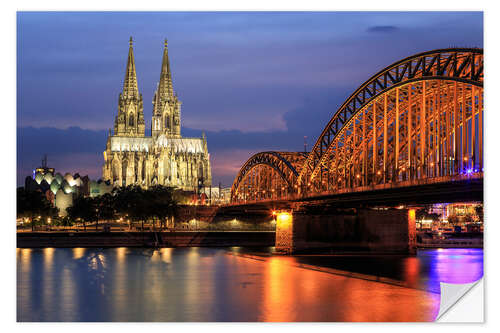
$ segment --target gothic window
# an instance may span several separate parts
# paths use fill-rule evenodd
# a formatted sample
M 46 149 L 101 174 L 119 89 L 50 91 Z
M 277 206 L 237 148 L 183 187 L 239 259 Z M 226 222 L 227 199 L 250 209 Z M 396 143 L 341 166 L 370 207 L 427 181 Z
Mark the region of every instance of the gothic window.
M 165 116 L 165 128 L 168 129 L 170 128 L 170 118 L 167 114 L 167 116 Z
M 132 127 L 134 126 L 134 118 L 132 112 L 129 116 L 129 126 Z

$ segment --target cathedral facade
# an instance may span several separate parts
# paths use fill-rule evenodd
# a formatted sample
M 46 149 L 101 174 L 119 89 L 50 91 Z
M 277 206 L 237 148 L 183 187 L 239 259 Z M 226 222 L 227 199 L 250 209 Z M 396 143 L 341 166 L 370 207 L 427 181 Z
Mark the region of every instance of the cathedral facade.
M 186 190 L 194 190 L 211 186 L 211 171 L 206 138 L 204 134 L 199 138 L 182 138 L 181 133 L 181 103 L 173 89 L 172 77 L 166 39 L 163 55 L 160 78 L 153 99 L 153 109 L 151 125 L 151 136 L 146 136 L 142 96 L 139 92 L 134 58 L 132 38 L 130 38 L 129 50 L 123 89 L 118 98 L 118 114 L 116 115 L 113 133 L 110 128 L 104 153 L 104 163 L 102 172 L 103 180 L 110 180 L 114 186 L 140 185 L 145 188 L 154 185 L 161 185 L 177 187 Z

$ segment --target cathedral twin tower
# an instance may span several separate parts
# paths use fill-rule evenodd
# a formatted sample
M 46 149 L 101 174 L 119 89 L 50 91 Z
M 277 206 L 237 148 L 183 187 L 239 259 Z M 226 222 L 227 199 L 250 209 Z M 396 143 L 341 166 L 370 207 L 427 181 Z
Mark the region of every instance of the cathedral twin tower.
M 146 136 L 142 96 L 139 92 L 134 58 L 132 37 L 130 39 L 129 50 L 123 89 L 119 96 L 118 107 L 118 113 L 115 119 L 114 132 L 109 134 L 104 154 L 103 179 L 111 181 L 115 186 L 139 185 L 145 187 L 156 185 L 174 186 L 187 190 L 193 190 L 205 186 L 211 186 L 211 175 L 209 157 L 205 135 L 200 138 L 182 138 L 180 129 L 181 125 L 180 112 L 181 103 L 174 92 L 166 39 L 163 55 L 160 78 L 153 100 L 153 109 L 151 125 L 151 136 Z

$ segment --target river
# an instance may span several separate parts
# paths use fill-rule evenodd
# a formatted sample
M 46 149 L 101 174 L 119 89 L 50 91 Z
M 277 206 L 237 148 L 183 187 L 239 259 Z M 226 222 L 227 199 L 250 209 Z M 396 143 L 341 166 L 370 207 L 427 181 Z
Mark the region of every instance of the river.
M 258 256 L 245 256 L 256 249 L 230 248 L 165 248 L 158 250 L 139 248 L 55 248 L 35 249 L 17 248 L 17 321 L 131 321 L 135 322 L 150 321 L 321 321 L 432 321 L 439 311 L 439 282 L 466 283 L 475 281 L 483 275 L 483 251 L 479 249 L 443 249 L 419 250 L 416 256 L 366 255 L 306 255 L 290 257 L 271 255 L 271 249 L 261 249 Z M 368 279 L 344 276 L 341 272 L 353 272 L 361 276 L 382 276 L 388 283 L 375 282 Z M 404 287 L 390 282 L 400 282 Z

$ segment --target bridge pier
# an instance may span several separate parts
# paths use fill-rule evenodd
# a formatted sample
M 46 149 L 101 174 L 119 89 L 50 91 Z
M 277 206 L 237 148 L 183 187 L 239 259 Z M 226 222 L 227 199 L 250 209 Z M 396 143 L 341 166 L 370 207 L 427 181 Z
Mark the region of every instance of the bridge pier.
M 415 209 L 344 209 L 325 212 L 316 212 L 311 211 L 279 212 L 276 217 L 276 251 L 288 254 L 304 251 L 311 250 L 364 251 L 382 253 L 414 253 L 416 240 L 415 219 Z

